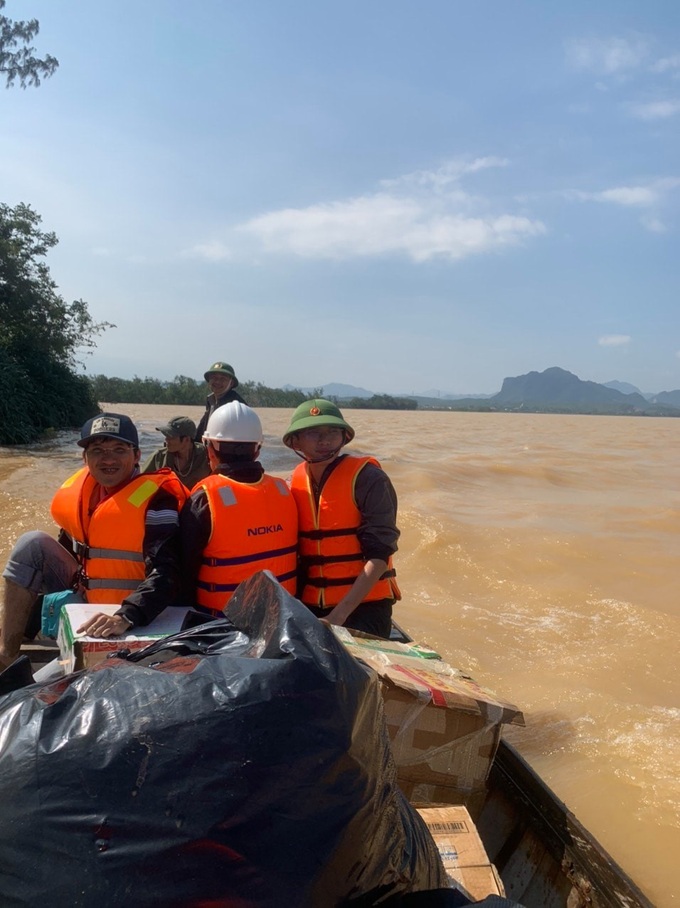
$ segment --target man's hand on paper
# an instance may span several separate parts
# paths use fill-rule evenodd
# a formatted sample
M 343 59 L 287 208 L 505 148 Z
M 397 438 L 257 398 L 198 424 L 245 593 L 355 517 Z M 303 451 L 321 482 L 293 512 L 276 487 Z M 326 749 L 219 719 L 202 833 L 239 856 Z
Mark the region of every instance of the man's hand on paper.
M 76 633 L 105 638 L 120 635 L 131 629 L 131 624 L 127 619 L 120 615 L 109 616 L 100 612 L 90 618 L 77 629 Z

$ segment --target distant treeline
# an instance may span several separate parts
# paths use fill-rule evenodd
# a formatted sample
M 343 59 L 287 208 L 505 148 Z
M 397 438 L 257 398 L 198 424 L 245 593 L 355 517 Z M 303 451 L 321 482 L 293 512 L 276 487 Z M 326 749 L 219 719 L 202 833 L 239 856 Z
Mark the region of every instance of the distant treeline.
M 204 406 L 209 389 L 204 381 L 199 381 L 183 375 L 177 375 L 172 381 L 162 381 L 151 377 L 126 379 L 101 375 L 95 375 L 89 379 L 96 399 L 110 403 L 132 403 L 195 406 Z M 260 383 L 250 382 L 240 382 L 237 391 L 252 407 L 295 407 L 306 399 L 307 395 L 299 390 L 271 389 Z
M 353 409 L 414 410 L 418 409 L 418 402 L 412 398 L 394 397 L 384 394 L 382 395 L 374 395 L 370 398 L 360 398 L 356 397 L 352 399 L 339 401 L 335 398 L 333 399 L 342 404 L 343 408 Z
M 171 381 L 163 381 L 149 377 L 128 379 L 96 375 L 89 378 L 95 399 L 109 403 L 133 403 L 196 406 L 204 405 L 208 390 L 205 383 L 180 374 Z M 239 383 L 238 392 L 251 407 L 294 408 L 309 398 L 324 396 L 320 388 L 307 393 L 298 389 L 286 390 L 268 387 L 259 382 L 248 381 Z M 386 395 L 376 395 L 368 399 L 360 398 L 339 401 L 343 407 L 350 409 L 386 409 L 415 410 L 418 406 L 416 401 L 406 398 L 397 398 Z

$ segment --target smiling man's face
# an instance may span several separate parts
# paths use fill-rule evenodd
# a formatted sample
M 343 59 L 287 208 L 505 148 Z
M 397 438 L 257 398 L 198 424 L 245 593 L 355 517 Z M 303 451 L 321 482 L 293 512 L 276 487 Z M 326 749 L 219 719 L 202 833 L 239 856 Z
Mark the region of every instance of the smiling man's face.
M 221 373 L 211 373 L 208 377 L 208 383 L 211 390 L 216 397 L 220 397 L 229 390 L 230 390 L 233 385 L 233 379 L 228 375 Z
M 130 479 L 136 465 L 139 461 L 141 452 L 132 445 L 115 439 L 102 438 L 89 443 L 84 452 L 84 460 L 95 481 L 108 489 L 122 484 Z

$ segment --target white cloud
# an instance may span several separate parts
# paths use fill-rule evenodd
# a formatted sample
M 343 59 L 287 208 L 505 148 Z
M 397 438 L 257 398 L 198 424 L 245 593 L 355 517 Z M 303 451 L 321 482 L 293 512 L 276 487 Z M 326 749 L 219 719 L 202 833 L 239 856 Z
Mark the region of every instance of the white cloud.
M 417 184 L 430 188 L 429 192 L 406 195 L 385 192 L 298 209 L 275 211 L 254 218 L 239 227 L 240 231 L 258 239 L 269 252 L 290 253 L 306 258 L 337 259 L 395 254 L 405 255 L 418 263 L 438 258 L 457 260 L 520 243 L 525 239 L 543 234 L 546 227 L 539 221 L 509 214 L 471 216 L 461 213 L 461 198 L 442 197 L 437 193 L 442 181 L 418 179 Z M 403 181 L 392 181 L 395 187 Z
M 653 233 L 659 233 L 659 234 L 667 232 L 667 227 L 659 218 L 650 216 L 644 216 L 640 219 L 641 225 L 647 230 Z
M 651 102 L 633 104 L 629 107 L 632 115 L 640 119 L 647 120 L 666 119 L 680 113 L 680 99 L 670 99 Z
M 627 335 L 616 334 L 612 335 L 604 335 L 598 339 L 598 345 L 603 346 L 613 346 L 617 347 L 622 346 L 627 346 L 631 341 L 631 337 Z
M 186 250 L 182 253 L 184 257 L 202 259 L 213 262 L 231 260 L 233 257 L 232 250 L 222 242 L 216 240 L 203 244 L 198 244 Z
M 680 186 L 680 178 L 671 177 L 657 180 L 645 185 L 621 186 L 594 192 L 588 192 L 577 190 L 566 191 L 565 196 L 569 199 L 580 201 L 592 201 L 616 204 L 626 207 L 639 207 L 648 208 L 661 204 L 669 192 Z
M 659 217 L 660 213 L 668 203 L 668 197 L 672 190 L 680 187 L 680 178 L 670 177 L 657 180 L 644 185 L 621 186 L 594 192 L 588 192 L 577 190 L 570 190 L 562 194 L 566 199 L 579 201 L 611 204 L 628 208 L 644 209 L 639 222 L 643 228 L 651 233 L 660 234 L 666 233 L 668 229 L 666 223 Z
M 642 63 L 648 53 L 648 42 L 641 36 L 636 36 L 630 39 L 612 36 L 608 38 L 588 38 L 574 39 L 567 42 L 565 48 L 568 63 L 575 69 L 607 75 L 612 75 L 636 68 Z
M 449 160 L 435 171 L 418 171 L 393 179 L 381 180 L 380 185 L 387 189 L 406 185 L 410 186 L 433 187 L 436 191 L 459 182 L 464 175 L 474 173 L 491 168 L 500 168 L 508 166 L 509 162 L 507 159 L 493 156 L 487 156 L 470 160 L 459 158 Z
M 658 73 L 671 72 L 680 69 L 680 55 L 676 55 L 669 57 L 660 59 L 651 66 L 651 70 Z
M 653 189 L 649 187 L 639 186 L 624 186 L 602 191 L 592 195 L 597 200 L 627 206 L 639 206 L 646 207 L 655 204 L 658 199 L 658 193 Z
M 492 210 L 488 199 L 467 193 L 461 186 L 462 178 L 490 169 L 507 167 L 510 161 L 502 157 L 486 156 L 475 158 L 457 158 L 444 162 L 438 169 L 413 171 L 396 178 L 382 180 L 374 193 L 312 205 L 304 208 L 289 208 L 267 212 L 220 232 L 217 236 L 186 249 L 181 253 L 186 257 L 218 262 L 263 251 L 312 259 L 342 259 L 396 255 L 405 256 L 418 263 L 437 258 L 456 260 L 520 244 L 527 239 L 545 234 L 546 229 L 542 221 L 505 210 Z

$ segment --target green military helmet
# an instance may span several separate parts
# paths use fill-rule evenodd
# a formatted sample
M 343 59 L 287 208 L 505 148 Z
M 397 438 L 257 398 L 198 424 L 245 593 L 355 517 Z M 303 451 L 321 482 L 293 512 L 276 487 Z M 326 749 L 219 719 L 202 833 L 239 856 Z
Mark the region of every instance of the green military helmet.
M 212 364 L 210 368 L 204 373 L 204 378 L 206 382 L 209 382 L 209 378 L 211 374 L 222 374 L 233 380 L 232 388 L 234 389 L 238 387 L 239 383 L 232 365 L 223 361 L 219 361 Z
M 344 428 L 346 437 L 345 443 L 351 442 L 355 434 L 354 430 L 344 419 L 340 410 L 336 404 L 328 400 L 318 398 L 306 401 L 298 406 L 292 416 L 290 424 L 282 439 L 286 446 L 292 447 L 292 436 L 305 429 L 326 426 L 334 426 Z

